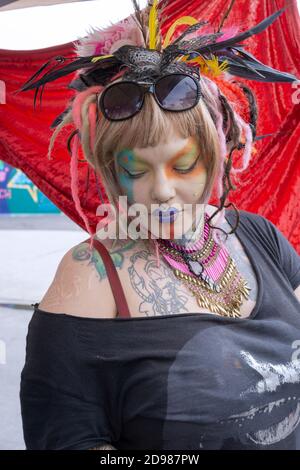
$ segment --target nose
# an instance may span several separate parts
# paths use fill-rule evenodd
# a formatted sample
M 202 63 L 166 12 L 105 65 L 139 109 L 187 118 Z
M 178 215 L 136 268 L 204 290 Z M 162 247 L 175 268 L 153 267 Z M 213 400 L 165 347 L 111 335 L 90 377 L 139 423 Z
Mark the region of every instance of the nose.
M 159 170 L 154 178 L 151 196 L 153 201 L 160 203 L 167 203 L 175 197 L 176 193 L 174 186 L 174 182 L 166 176 L 163 170 Z

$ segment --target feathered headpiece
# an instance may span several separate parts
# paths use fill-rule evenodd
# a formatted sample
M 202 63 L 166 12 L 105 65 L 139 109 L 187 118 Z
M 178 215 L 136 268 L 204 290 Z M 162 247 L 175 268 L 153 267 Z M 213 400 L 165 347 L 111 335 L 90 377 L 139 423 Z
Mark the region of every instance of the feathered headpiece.
M 142 80 L 150 83 L 163 73 L 181 72 L 205 74 L 212 78 L 225 74 L 262 82 L 293 82 L 298 79 L 293 75 L 265 65 L 244 49 L 240 43 L 250 37 L 263 31 L 281 15 L 285 8 L 280 9 L 246 32 L 237 33 L 236 27 L 221 31 L 222 24 L 229 11 L 226 12 L 217 32 L 212 32 L 207 21 L 199 21 L 191 16 L 184 16 L 176 20 L 169 28 L 163 39 L 160 34 L 160 8 L 165 1 L 148 2 L 148 9 L 141 11 L 136 0 L 132 0 L 136 14 L 105 30 L 97 29 L 81 40 L 75 47 L 77 53 L 75 57 L 55 57 L 44 65 L 21 87 L 21 91 L 35 89 L 34 106 L 40 89 L 42 94 L 45 84 L 77 71 L 77 77 L 67 86 L 81 92 L 89 87 L 97 85 L 106 86 L 118 72 L 125 69 L 124 79 Z M 185 31 L 172 41 L 177 28 L 183 25 L 187 26 Z M 67 110 L 55 120 L 51 127 L 56 127 L 68 110 Z

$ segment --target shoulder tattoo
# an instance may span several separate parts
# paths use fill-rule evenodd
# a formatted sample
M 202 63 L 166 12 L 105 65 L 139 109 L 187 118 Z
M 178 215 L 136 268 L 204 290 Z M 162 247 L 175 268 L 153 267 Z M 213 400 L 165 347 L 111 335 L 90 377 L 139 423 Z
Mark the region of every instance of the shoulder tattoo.
M 73 249 L 72 254 L 72 258 L 76 261 L 83 261 L 93 265 L 98 273 L 101 280 L 107 277 L 105 266 L 101 256 L 97 250 L 95 249 L 90 250 L 89 243 L 83 242 L 78 245 Z M 123 253 L 133 248 L 135 242 L 131 240 L 126 242 L 121 246 L 114 250 L 108 250 L 116 268 L 122 269 L 124 262 L 124 255 Z

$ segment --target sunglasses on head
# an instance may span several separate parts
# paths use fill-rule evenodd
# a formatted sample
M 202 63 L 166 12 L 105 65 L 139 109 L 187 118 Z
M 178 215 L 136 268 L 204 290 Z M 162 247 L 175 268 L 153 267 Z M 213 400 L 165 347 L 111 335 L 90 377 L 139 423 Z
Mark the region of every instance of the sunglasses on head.
M 105 118 L 114 121 L 124 120 L 130 118 L 139 112 L 143 106 L 145 94 L 148 92 L 152 93 L 156 101 L 161 108 L 165 110 L 177 112 L 187 110 L 193 108 L 199 101 L 201 94 L 200 85 L 198 80 L 190 75 L 179 73 L 175 73 L 159 77 L 153 84 L 144 84 L 126 80 L 115 83 L 107 87 L 99 97 L 98 105 Z

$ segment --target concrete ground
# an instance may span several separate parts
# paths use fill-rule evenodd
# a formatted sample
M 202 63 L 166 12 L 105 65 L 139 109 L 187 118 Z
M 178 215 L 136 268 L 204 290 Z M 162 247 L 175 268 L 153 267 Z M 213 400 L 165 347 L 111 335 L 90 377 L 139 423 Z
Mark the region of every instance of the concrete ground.
M 0 389 L 1 393 L 0 406 L 0 450 L 17 450 L 25 448 L 23 438 L 19 398 L 20 374 L 24 365 L 25 355 L 25 344 L 28 325 L 33 312 L 32 303 L 39 302 L 46 291 L 54 276 L 58 263 L 66 251 L 88 237 L 87 233 L 62 214 L 58 214 L 23 216 L 8 216 L 0 214 L 0 258 L 1 262 L 0 279 Z

